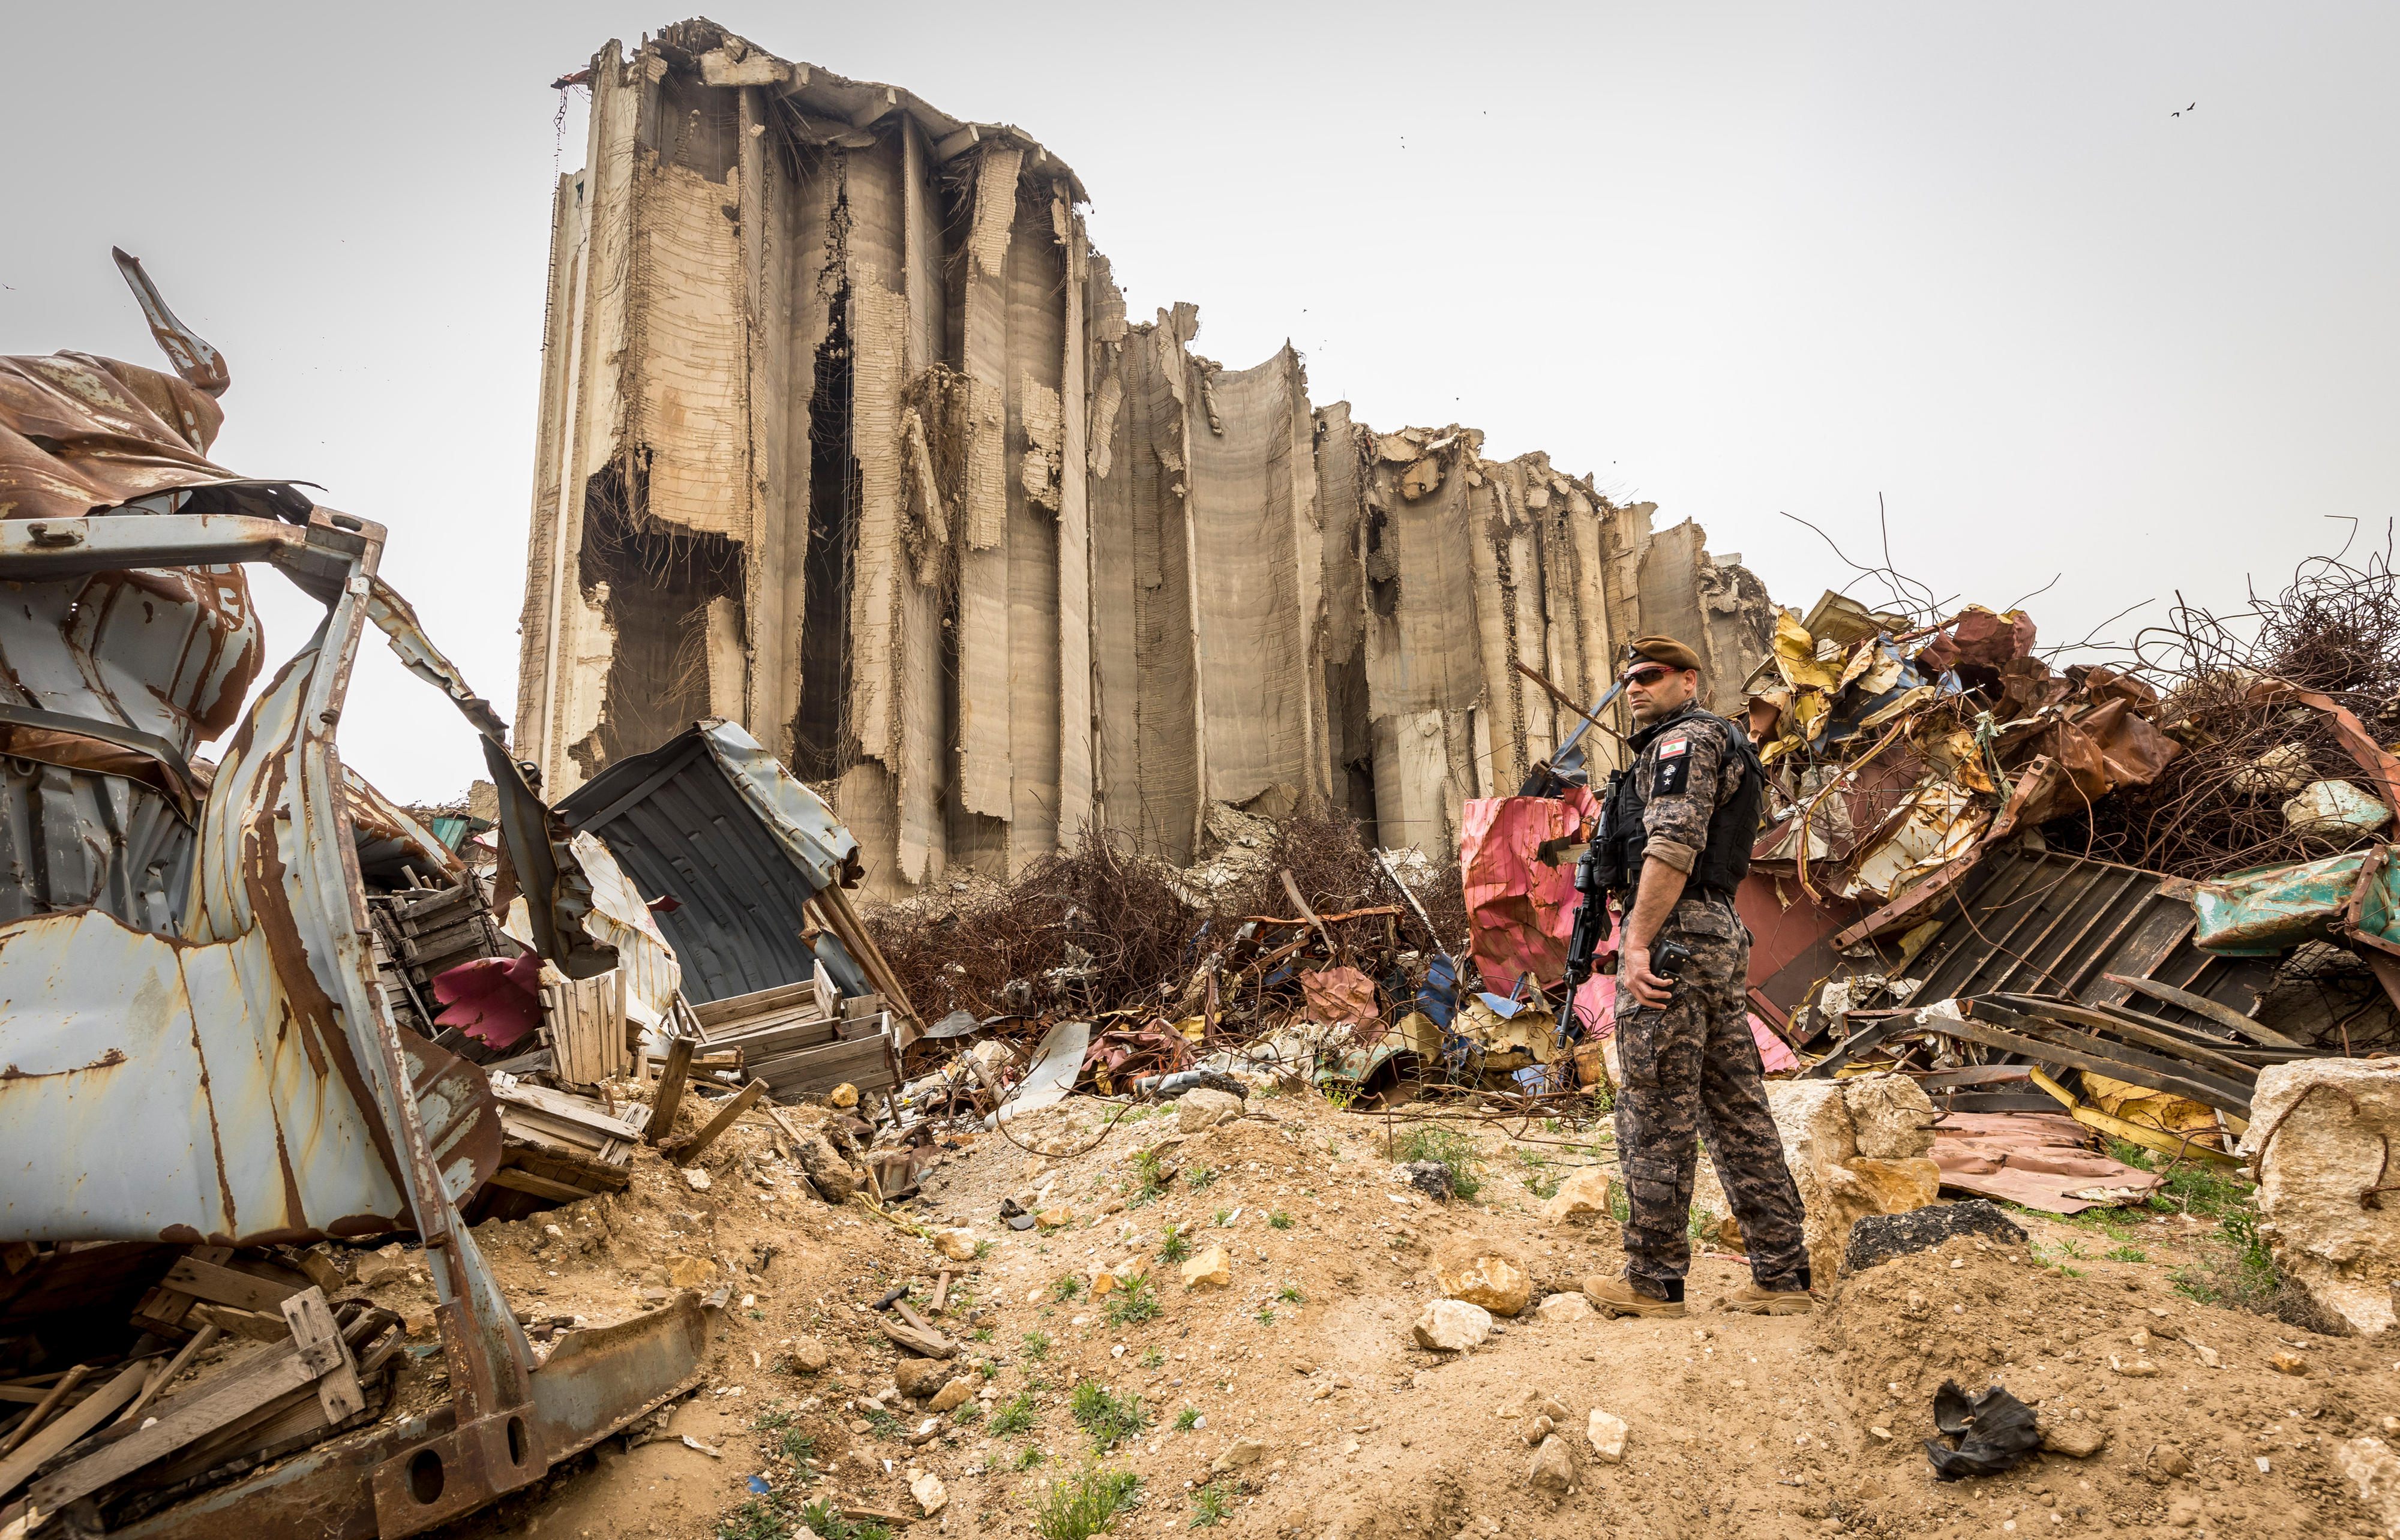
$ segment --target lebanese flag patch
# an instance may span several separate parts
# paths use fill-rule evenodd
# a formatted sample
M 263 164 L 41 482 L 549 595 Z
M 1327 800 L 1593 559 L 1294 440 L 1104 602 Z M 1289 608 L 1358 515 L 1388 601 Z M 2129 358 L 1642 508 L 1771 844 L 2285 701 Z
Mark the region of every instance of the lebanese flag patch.
M 1682 737 L 1676 737 L 1661 743 L 1658 753 L 1659 757 L 1664 758 L 1683 755 L 1687 751 L 1688 740 Z

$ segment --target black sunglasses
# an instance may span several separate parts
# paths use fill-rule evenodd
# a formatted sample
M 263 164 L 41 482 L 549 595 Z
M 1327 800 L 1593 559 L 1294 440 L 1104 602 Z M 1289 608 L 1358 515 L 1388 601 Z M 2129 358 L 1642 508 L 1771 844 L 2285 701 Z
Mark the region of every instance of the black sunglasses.
M 1656 684 L 1677 671 L 1663 665 L 1652 665 L 1630 671 L 1624 676 L 1628 682 L 1647 687 Z

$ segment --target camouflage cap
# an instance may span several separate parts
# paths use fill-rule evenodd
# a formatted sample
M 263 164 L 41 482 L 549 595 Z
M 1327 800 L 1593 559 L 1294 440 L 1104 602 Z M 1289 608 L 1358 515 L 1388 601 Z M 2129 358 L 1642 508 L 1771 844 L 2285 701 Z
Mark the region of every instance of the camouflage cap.
M 1664 636 L 1649 636 L 1634 639 L 1627 647 L 1626 667 L 1643 661 L 1663 664 L 1679 671 L 1702 669 L 1701 661 L 1692 649 L 1672 638 Z

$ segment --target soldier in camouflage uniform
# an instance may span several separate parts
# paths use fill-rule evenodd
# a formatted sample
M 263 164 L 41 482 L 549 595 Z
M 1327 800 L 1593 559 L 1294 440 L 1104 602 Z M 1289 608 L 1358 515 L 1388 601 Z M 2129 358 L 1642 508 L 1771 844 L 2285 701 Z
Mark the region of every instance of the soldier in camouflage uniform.
M 1747 1024 L 1746 988 L 1751 935 L 1735 908 L 1733 891 L 1746 873 L 1763 799 L 1764 770 L 1743 729 L 1698 706 L 1698 659 L 1671 638 L 1647 637 L 1629 648 L 1628 694 L 1637 724 L 1633 763 L 1611 780 L 1598 854 L 1601 881 L 1615 893 L 1625 919 L 1617 976 L 1616 1034 L 1622 1081 L 1616 1107 L 1616 1139 L 1631 1213 L 1624 1228 L 1625 1276 L 1585 1280 L 1584 1292 L 1607 1315 L 1681 1316 L 1689 1256 L 1688 1216 L 1696 1165 L 1696 1132 L 1701 1132 L 1751 1257 L 1753 1281 L 1725 1300 L 1725 1308 L 1772 1315 L 1807 1312 L 1813 1303 L 1799 1199 L 1765 1094 L 1761 1058 Z M 1692 953 L 1678 980 L 1652 972 L 1652 949 L 1660 940 L 1678 941 Z

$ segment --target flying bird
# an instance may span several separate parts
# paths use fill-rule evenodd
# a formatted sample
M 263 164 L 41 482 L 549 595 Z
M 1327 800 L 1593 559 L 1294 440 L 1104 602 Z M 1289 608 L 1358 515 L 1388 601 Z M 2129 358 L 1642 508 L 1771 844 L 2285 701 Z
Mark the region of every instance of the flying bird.
M 2196 108 L 2196 101 L 2185 109 L 2170 113 L 2171 117 L 2178 117 Z

